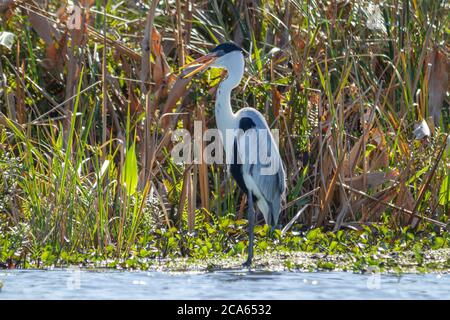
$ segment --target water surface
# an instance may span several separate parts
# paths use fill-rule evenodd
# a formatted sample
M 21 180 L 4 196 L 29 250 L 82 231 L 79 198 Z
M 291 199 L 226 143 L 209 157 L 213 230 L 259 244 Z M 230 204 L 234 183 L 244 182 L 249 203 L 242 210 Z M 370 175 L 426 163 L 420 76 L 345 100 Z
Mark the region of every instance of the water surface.
M 270 272 L 239 270 L 219 271 L 203 273 L 131 272 L 127 271 L 63 269 L 65 270 L 22 270 L 0 271 L 0 280 L 3 284 L 0 294 L 0 299 L 450 299 L 450 274 L 405 274 L 400 276 L 390 275 L 365 275 L 342 272 L 305 273 L 295 272 Z

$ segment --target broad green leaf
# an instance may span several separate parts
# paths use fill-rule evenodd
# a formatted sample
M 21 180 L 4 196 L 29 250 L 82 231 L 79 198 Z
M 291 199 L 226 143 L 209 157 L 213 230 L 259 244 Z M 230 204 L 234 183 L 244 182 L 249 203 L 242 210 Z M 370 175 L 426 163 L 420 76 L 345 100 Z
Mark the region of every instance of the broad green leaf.
M 216 68 L 212 68 L 210 69 L 209 69 L 207 73 L 206 72 L 208 79 L 208 85 L 211 87 L 215 86 L 220 82 L 222 81 L 222 76 L 221 78 L 222 70 L 223 69 Z
M 432 246 L 433 249 L 438 249 L 444 246 L 445 242 L 444 238 L 440 237 L 436 237 L 434 241 L 434 244 Z
M 448 204 L 450 204 L 450 175 L 447 175 L 447 176 L 442 182 L 439 193 L 439 204 L 444 206 Z
M 337 248 L 338 242 L 336 241 L 332 241 L 330 244 L 329 248 L 330 252 L 332 252 Z
M 125 159 L 125 164 L 123 169 L 124 171 L 122 175 L 121 182 L 125 185 L 128 195 L 134 194 L 136 190 L 138 182 L 138 167 L 136 155 L 135 150 L 135 142 L 127 151 Z
M 321 230 L 319 228 L 315 228 L 317 229 L 314 229 L 308 232 L 307 237 L 308 240 L 314 240 L 321 234 Z

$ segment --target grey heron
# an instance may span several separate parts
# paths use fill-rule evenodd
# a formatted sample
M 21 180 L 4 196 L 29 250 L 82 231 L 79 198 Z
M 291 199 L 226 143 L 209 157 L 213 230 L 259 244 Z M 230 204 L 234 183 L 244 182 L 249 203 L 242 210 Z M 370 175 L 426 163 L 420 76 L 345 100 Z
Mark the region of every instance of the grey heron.
M 184 78 L 188 78 L 201 71 L 211 67 L 226 69 L 228 74 L 220 83 L 217 90 L 215 105 L 215 117 L 225 151 L 229 171 L 242 191 L 247 194 L 249 232 L 248 257 L 243 266 L 251 266 L 253 255 L 254 230 L 255 219 L 254 202 L 263 215 L 266 223 L 273 228 L 277 224 L 281 209 L 281 204 L 285 195 L 286 185 L 284 168 L 277 145 L 268 125 L 262 114 L 254 108 L 246 107 L 241 109 L 235 113 L 232 109 L 231 102 L 231 91 L 238 86 L 244 76 L 245 61 L 243 49 L 232 43 L 222 43 L 216 47 L 209 53 L 184 66 L 183 68 L 191 67 Z M 270 161 L 262 160 L 265 156 L 270 157 Z M 253 158 L 257 152 L 256 161 L 249 161 Z M 230 130 L 236 134 L 229 135 Z

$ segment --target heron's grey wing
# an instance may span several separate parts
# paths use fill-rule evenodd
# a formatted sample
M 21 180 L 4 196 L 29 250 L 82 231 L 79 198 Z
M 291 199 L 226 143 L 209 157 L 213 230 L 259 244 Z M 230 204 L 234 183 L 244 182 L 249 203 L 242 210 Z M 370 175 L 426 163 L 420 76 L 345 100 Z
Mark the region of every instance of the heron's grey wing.
M 284 196 L 286 187 L 285 172 L 280 154 L 276 143 L 271 133 L 270 129 L 262 115 L 256 110 L 249 108 L 244 108 L 237 114 L 241 119 L 247 117 L 251 119 L 255 125 L 254 130 L 250 129 L 246 131 L 237 137 L 238 141 L 238 148 L 239 156 L 243 163 L 243 174 L 250 175 L 263 196 L 269 201 L 277 201 L 277 198 Z M 246 161 L 247 159 L 252 160 L 251 157 L 255 157 L 255 153 L 258 153 L 257 161 Z M 257 151 L 253 146 L 258 146 Z

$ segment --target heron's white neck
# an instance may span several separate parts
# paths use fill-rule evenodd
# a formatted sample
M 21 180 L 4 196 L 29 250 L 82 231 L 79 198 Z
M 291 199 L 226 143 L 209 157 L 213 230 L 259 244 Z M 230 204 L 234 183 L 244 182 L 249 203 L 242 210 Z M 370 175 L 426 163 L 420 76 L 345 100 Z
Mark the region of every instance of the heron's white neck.
M 215 109 L 215 115 L 218 128 L 221 131 L 223 139 L 226 134 L 226 129 L 235 129 L 237 126 L 235 115 L 232 110 L 231 103 L 231 91 L 239 85 L 243 76 L 245 64 L 244 58 L 241 52 L 236 51 L 228 54 L 221 59 L 221 66 L 227 69 L 228 75 L 219 85 L 216 96 Z

